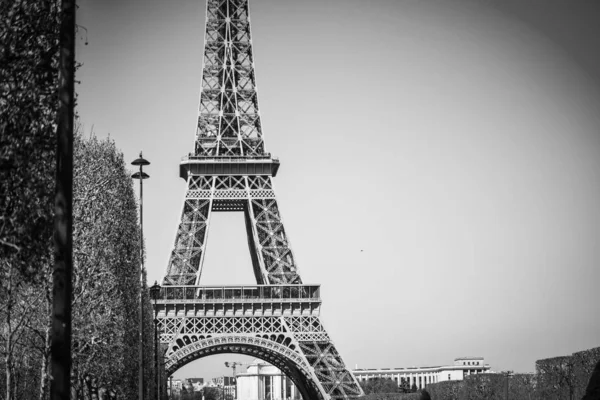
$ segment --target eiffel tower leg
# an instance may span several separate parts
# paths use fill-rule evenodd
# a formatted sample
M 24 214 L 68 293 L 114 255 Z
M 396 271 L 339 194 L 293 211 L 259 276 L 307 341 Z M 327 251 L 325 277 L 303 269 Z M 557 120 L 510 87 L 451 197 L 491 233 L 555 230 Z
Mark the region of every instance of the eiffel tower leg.
M 258 284 L 265 284 L 268 280 L 268 275 L 264 266 L 264 260 L 262 259 L 260 250 L 257 244 L 257 234 L 255 224 L 253 224 L 253 215 L 250 210 L 251 206 L 251 201 L 248 201 L 244 210 L 245 223 L 251 259 L 256 280 Z
M 177 231 L 174 248 L 171 254 L 167 271 L 163 281 L 163 285 L 191 285 L 198 284 L 201 274 L 204 257 L 212 204 L 213 177 L 191 176 L 188 179 L 188 186 L 182 212 L 181 220 Z
M 248 203 L 245 209 L 245 218 L 251 255 L 258 284 L 302 284 L 301 278 L 298 273 L 293 254 L 286 234 L 272 186 L 271 178 L 267 176 L 252 176 L 247 177 L 249 197 Z
M 355 398 L 363 395 L 362 389 L 354 376 L 346 366 L 341 356 L 336 349 L 334 344 L 328 335 L 318 316 L 303 316 L 301 317 L 283 317 L 288 330 L 293 334 L 295 340 L 299 345 L 299 351 L 303 354 L 311 368 L 313 374 L 312 378 L 319 383 L 321 390 L 324 394 L 324 398 L 337 399 L 346 399 Z

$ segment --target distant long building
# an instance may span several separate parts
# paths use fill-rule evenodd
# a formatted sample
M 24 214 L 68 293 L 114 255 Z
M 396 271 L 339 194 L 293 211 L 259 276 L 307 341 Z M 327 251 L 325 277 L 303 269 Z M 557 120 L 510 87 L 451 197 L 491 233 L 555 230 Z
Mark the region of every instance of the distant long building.
M 483 373 L 490 370 L 490 366 L 484 363 L 483 357 L 462 357 L 454 359 L 454 365 L 423 367 L 389 368 L 361 369 L 356 369 L 352 371 L 359 382 L 377 378 L 388 378 L 394 380 L 400 386 L 404 380 L 411 388 L 413 384 L 419 389 L 425 388 L 428 384 L 452 380 L 463 380 L 467 375 Z

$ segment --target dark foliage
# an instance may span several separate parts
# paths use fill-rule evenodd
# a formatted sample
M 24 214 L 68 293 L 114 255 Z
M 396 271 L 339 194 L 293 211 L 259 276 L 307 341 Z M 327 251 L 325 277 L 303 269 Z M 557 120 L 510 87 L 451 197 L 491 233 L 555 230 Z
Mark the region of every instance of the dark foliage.
M 3 377 L 0 381 L 0 398 L 9 399 L 39 398 L 41 371 L 45 365 L 47 312 L 49 268 L 52 258 L 52 231 L 54 214 L 55 144 L 57 109 L 59 1 L 0 1 L 0 353 L 2 357 L 0 368 Z
M 411 390 L 408 378 L 400 378 L 400 382 L 399 389 L 401 393 L 410 393 L 411 391 Z
M 524 400 L 530 400 L 539 399 L 536 390 L 536 376 L 530 372 L 525 374 L 515 374 L 510 377 L 508 383 L 508 388 L 509 398 L 515 400 L 523 399 Z
M 592 348 L 569 356 L 549 358 L 536 361 L 536 374 L 513 374 L 508 379 L 508 397 L 512 400 L 571 400 L 575 399 L 590 400 L 600 400 L 600 348 Z M 467 376 L 464 381 L 447 381 L 428 385 L 427 389 L 430 393 L 432 400 L 495 400 L 505 400 L 507 386 L 506 374 L 481 374 Z
M 433 400 L 459 400 L 459 393 L 462 387 L 462 381 L 444 381 L 428 385 L 428 391 L 430 395 Z
M 573 364 L 574 383 L 575 387 L 574 392 L 576 398 L 580 398 L 587 394 L 588 385 L 595 369 L 599 369 L 597 365 L 600 361 L 600 347 L 596 347 L 588 350 L 577 352 L 572 354 Z M 597 399 L 600 399 L 600 382 L 598 382 L 596 392 Z
M 42 265 L 48 262 L 52 240 L 55 163 L 55 136 L 57 109 L 59 1 L 2 1 L 0 5 L 0 183 L 0 260 L 7 261 L 27 280 L 39 278 Z
M 372 394 L 366 395 L 363 397 L 361 397 L 361 400 L 419 400 L 422 393 L 406 393 L 408 394 L 402 393 L 374 393 Z
M 121 152 L 116 147 L 114 141 L 92 138 L 84 140 L 76 137 L 75 146 L 74 230 L 74 263 L 73 341 L 74 345 L 73 366 L 81 388 L 88 377 L 93 377 L 96 386 L 113 388 L 120 399 L 135 398 L 137 394 L 138 376 L 138 329 L 140 306 L 139 297 L 140 283 L 140 249 L 137 207 L 132 182 Z M 148 383 L 145 398 L 152 399 L 156 391 L 154 387 L 153 336 L 154 329 L 152 310 L 145 285 L 144 298 L 145 379 Z
M 104 392 L 108 387 L 121 399 L 136 398 L 138 382 L 138 337 L 140 278 L 140 249 L 136 202 L 131 179 L 122 156 L 112 141 L 93 138 L 85 140 L 78 137 L 75 141 L 74 212 L 73 244 L 74 248 L 73 299 L 73 393 L 80 398 Z M 46 398 L 48 382 L 45 375 L 48 358 L 48 326 L 50 310 L 49 279 L 24 280 L 14 274 L 12 281 L 19 282 L 18 287 L 9 286 L 12 307 L 0 308 L 0 348 L 5 356 L 0 364 L 0 369 L 8 378 L 0 381 L 0 387 L 4 392 L 9 385 L 12 389 L 10 400 Z M 153 317 L 151 305 L 144 286 L 144 332 L 145 336 L 147 399 L 154 399 Z M 16 272 L 11 268 L 2 272 Z
M 376 378 L 365 381 L 361 381 L 360 384 L 365 394 L 382 393 L 398 393 L 399 389 L 397 384 L 394 380 L 387 378 Z
M 463 381 L 459 392 L 461 400 L 504 400 L 505 391 L 506 375 L 500 374 L 485 373 L 485 374 L 468 375 Z
M 573 397 L 575 385 L 573 371 L 573 359 L 569 356 L 563 356 L 539 360 L 536 363 L 536 371 L 538 379 L 538 390 L 540 395 L 544 398 L 568 399 Z
M 582 400 L 595 400 L 600 399 L 600 359 L 594 369 L 589 380 L 584 397 L 583 396 Z

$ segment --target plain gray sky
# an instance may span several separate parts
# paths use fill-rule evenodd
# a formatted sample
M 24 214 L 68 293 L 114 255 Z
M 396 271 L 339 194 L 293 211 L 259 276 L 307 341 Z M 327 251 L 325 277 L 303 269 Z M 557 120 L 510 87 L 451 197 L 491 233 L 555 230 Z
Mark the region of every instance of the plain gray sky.
M 282 165 L 275 181 L 277 197 L 304 282 L 322 284 L 323 320 L 348 366 L 366 368 L 448 364 L 458 356 L 483 356 L 495 370 L 533 371 L 535 360 L 600 346 L 600 117 L 599 3 L 590 1 L 360 0 L 252 0 L 250 4 L 258 93 L 267 150 L 280 158 Z M 129 161 L 137 157 L 140 148 L 151 162 L 144 190 L 144 220 L 149 281 L 160 280 L 166 268 L 180 216 L 186 183 L 178 177 L 179 158 L 193 150 L 201 74 L 205 11 L 205 0 L 79 1 L 78 22 L 81 26 L 77 57 L 84 64 L 78 72 L 78 109 L 87 134 L 110 135 Z M 212 220 L 203 277 L 203 284 L 254 283 L 242 214 L 215 213 Z M 243 357 L 222 356 L 182 369 L 176 376 L 217 375 L 223 360 Z

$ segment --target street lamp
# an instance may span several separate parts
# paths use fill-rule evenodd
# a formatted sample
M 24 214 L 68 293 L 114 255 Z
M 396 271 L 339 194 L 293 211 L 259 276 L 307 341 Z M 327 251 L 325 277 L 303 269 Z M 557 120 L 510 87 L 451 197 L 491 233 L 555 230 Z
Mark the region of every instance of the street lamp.
M 140 152 L 139 158 L 130 163 L 135 166 L 139 166 L 139 172 L 132 174 L 132 179 L 140 179 L 140 254 L 141 258 L 140 281 L 140 306 L 139 329 L 139 392 L 138 396 L 139 400 L 144 400 L 144 385 L 143 348 L 143 296 L 142 296 L 144 261 L 143 229 L 143 180 L 149 178 L 149 175 L 143 172 L 143 166 L 149 165 L 151 163 L 142 157 L 142 152 Z
M 509 398 L 509 376 L 510 378 L 513 374 L 513 371 L 503 371 L 503 375 L 504 373 L 506 377 L 505 390 L 505 400 L 508 400 Z
M 163 375 L 163 371 L 165 370 L 166 362 L 164 349 L 160 349 L 159 370 L 159 376 L 160 386 L 159 388 L 160 392 L 160 396 L 159 400 L 166 400 L 167 398 L 168 387 L 167 382 L 168 379 L 166 375 Z M 159 338 L 163 331 L 159 329 L 158 334 Z
M 237 399 L 237 387 L 236 370 L 236 366 L 240 365 L 244 365 L 242 363 L 234 362 L 226 362 L 224 363 L 227 368 L 231 367 L 233 371 L 233 375 L 235 384 L 234 389 L 234 399 Z
M 160 391 L 158 357 L 158 333 L 157 304 L 157 300 L 160 296 L 160 292 L 161 286 L 155 281 L 154 285 L 149 289 L 151 298 L 154 300 L 154 348 L 156 379 L 157 400 L 160 400 Z

